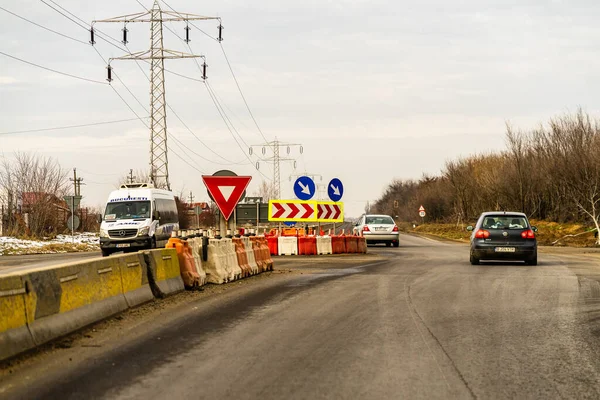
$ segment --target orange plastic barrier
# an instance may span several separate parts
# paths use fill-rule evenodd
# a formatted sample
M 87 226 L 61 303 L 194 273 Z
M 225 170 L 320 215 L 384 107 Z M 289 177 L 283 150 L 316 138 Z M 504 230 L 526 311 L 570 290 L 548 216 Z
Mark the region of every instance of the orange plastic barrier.
M 362 237 L 359 237 L 357 238 L 358 242 L 358 253 L 365 254 L 367 253 L 367 249 L 366 238 Z
M 259 271 L 259 273 L 267 270 L 267 265 L 264 248 L 258 237 L 250 237 L 250 241 L 252 248 L 254 252 L 255 258 Z M 270 253 L 269 256 L 270 258 Z
M 346 253 L 345 237 L 343 236 L 332 236 L 332 246 L 333 254 L 342 254 Z
M 278 241 L 277 237 L 252 237 L 250 238 L 254 245 L 255 257 L 257 261 L 260 260 L 262 265 L 262 271 L 266 271 L 273 270 L 273 261 L 271 257 L 272 251 L 272 242 L 274 241 L 276 247 Z M 277 250 L 277 248 L 274 249 Z
M 241 239 L 237 238 L 233 238 L 232 240 L 235 246 L 235 250 L 237 258 L 238 265 L 242 271 L 242 277 L 247 277 L 252 275 L 252 270 L 249 264 L 247 254 L 245 250 L 245 247 Z
M 270 251 L 270 255 L 278 255 L 278 237 L 276 236 L 271 236 L 267 238 L 268 242 L 268 247 Z
M 168 242 L 165 248 L 171 248 L 176 250 L 178 257 L 180 269 L 180 274 L 186 289 L 190 289 L 201 285 L 201 280 L 196 268 L 191 246 L 185 241 L 178 238 L 171 237 Z
M 345 238 L 346 252 L 347 253 L 351 254 L 358 253 L 358 237 L 352 236 L 346 236 Z
M 298 239 L 299 255 L 317 255 L 317 242 L 316 237 L 312 236 L 306 236 L 304 237 L 299 237 Z

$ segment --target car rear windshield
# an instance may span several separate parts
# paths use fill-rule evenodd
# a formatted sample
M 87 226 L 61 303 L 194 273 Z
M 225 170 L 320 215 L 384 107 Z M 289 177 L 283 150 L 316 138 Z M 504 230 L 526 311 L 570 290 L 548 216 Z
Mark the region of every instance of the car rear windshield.
M 500 229 L 504 230 L 515 229 L 524 229 L 528 228 L 528 224 L 526 218 L 521 216 L 502 215 L 500 216 L 488 216 L 484 217 L 482 228 L 487 229 Z
M 392 218 L 388 216 L 368 216 L 367 215 L 365 224 L 387 224 L 391 225 L 395 224 Z

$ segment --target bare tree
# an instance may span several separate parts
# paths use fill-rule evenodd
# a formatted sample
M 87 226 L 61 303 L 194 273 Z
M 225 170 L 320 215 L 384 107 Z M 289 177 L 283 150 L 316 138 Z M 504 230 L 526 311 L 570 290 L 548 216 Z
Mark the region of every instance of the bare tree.
M 270 200 L 274 199 L 276 190 L 275 191 L 275 186 L 272 182 L 268 182 L 264 180 L 263 180 L 257 190 L 255 190 L 254 195 L 254 196 L 258 197 L 262 197 L 262 201 L 266 203 Z
M 135 169 L 132 174 L 133 176 L 133 183 L 151 183 L 151 178 L 149 170 L 139 169 Z M 119 178 L 118 185 L 119 186 L 123 184 L 132 183 L 131 180 L 130 173 L 128 172 Z M 166 182 L 160 182 L 156 187 L 162 189 L 167 189 Z
M 10 234 L 40 237 L 57 232 L 64 228 L 64 218 L 67 211 L 63 199 L 70 187 L 66 171 L 53 159 L 27 153 L 16 153 L 12 160 L 4 158 L 0 167 L 0 202 L 6 206 L 8 229 Z

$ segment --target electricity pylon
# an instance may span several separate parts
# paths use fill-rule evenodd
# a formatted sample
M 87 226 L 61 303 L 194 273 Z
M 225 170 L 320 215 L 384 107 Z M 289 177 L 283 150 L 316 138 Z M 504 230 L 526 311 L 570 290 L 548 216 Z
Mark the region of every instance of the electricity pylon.
M 164 59 L 203 58 L 205 56 L 184 53 L 165 49 L 163 45 L 163 22 L 180 21 L 186 22 L 200 20 L 220 20 L 220 17 L 209 17 L 185 13 L 162 11 L 157 0 L 155 0 L 152 8 L 148 11 L 101 20 L 94 20 L 90 29 L 91 37 L 90 43 L 94 44 L 94 24 L 102 22 L 123 23 L 125 26 L 123 30 L 123 43 L 127 44 L 127 31 L 126 24 L 130 23 L 145 22 L 151 24 L 151 45 L 150 50 L 133 53 L 120 57 L 110 58 L 108 67 L 108 81 L 112 80 L 112 68 L 109 64 L 113 60 L 149 60 L 151 65 L 150 82 L 150 108 L 151 112 L 150 139 L 150 177 L 155 186 L 165 185 L 170 191 L 168 164 L 167 127 L 164 70 Z M 203 62 L 203 79 L 206 79 L 206 62 Z M 186 40 L 189 41 L 189 28 L 186 24 Z M 222 26 L 219 24 L 219 41 L 223 40 L 221 36 Z
M 252 145 L 249 150 L 251 156 L 255 147 L 262 147 L 262 155 L 267 155 L 267 149 L 271 149 L 273 153 L 272 157 L 261 159 L 261 161 L 274 164 L 274 178 L 273 182 L 275 191 L 275 199 L 281 199 L 281 188 L 280 165 L 282 161 L 294 161 L 294 168 L 296 168 L 296 160 L 293 158 L 281 157 L 281 148 L 285 146 L 288 156 L 290 153 L 292 147 L 299 147 L 300 154 L 304 153 L 302 144 L 288 143 L 282 143 L 276 137 L 274 141 L 269 142 L 258 145 Z M 257 169 L 258 167 L 260 162 L 257 162 Z

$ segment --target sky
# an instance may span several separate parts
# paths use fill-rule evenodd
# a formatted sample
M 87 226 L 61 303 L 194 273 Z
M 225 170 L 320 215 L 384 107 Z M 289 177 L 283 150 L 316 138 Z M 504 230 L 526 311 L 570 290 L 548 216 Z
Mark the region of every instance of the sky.
M 524 131 L 579 107 L 598 117 L 600 82 L 600 3 L 590 0 L 522 0 L 326 1 L 322 0 L 286 1 L 209 1 L 170 0 L 159 4 L 166 10 L 221 17 L 224 28 L 221 46 L 216 40 L 218 20 L 200 21 L 191 27 L 191 51 L 206 57 L 208 82 L 224 111 L 226 125 L 201 78 L 201 72 L 192 59 L 167 60 L 164 67 L 191 80 L 166 71 L 166 99 L 181 121 L 168 109 L 169 169 L 172 189 L 187 196 L 191 190 L 197 202 L 209 199 L 200 177 L 225 168 L 253 178 L 248 194 L 253 194 L 263 180 L 273 179 L 272 165 L 259 159 L 261 146 L 250 156 L 248 145 L 260 145 L 265 139 L 303 145 L 302 155 L 297 145 L 281 151 L 297 161 L 281 163 L 282 198 L 294 198 L 290 176 L 308 172 L 324 185 L 336 176 L 344 182 L 346 216 L 359 217 L 368 201 L 375 201 L 393 179 L 418 179 L 424 174 L 439 174 L 446 161 L 471 154 L 503 150 L 506 122 Z M 83 180 L 83 205 L 100 206 L 129 169 L 145 170 L 149 162 L 149 130 L 136 116 L 149 116 L 149 66 L 116 59 L 110 65 L 122 81 L 106 82 L 106 59 L 125 55 L 123 51 L 99 39 L 92 48 L 87 31 L 48 6 L 59 9 L 57 4 L 87 23 L 151 8 L 152 0 L 91 1 L 59 0 L 4 0 L 0 10 L 0 52 L 52 69 L 98 82 L 77 79 L 32 66 L 0 54 L 0 157 L 11 158 L 15 152 L 29 152 L 56 159 L 67 171 L 76 168 Z M 128 24 L 128 49 L 133 52 L 149 49 L 150 25 Z M 185 23 L 173 22 L 164 24 L 164 48 L 190 53 L 190 49 L 169 28 L 183 38 Z M 98 23 L 95 27 L 119 41 L 123 24 Z M 120 120 L 131 121 L 86 127 L 26 133 L 9 133 Z M 228 59 L 259 128 L 253 123 L 224 56 Z M 67 36 L 52 33 L 12 15 L 6 10 Z

